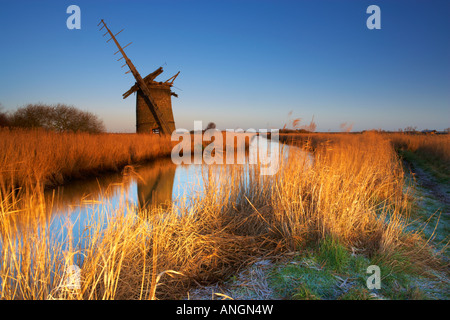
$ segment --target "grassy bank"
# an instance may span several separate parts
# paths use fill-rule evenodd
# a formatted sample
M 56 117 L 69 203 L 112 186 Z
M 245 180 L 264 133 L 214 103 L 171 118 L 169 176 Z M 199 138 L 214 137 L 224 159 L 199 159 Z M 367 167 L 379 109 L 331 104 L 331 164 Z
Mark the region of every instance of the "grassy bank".
M 11 201 L 12 197 L 3 194 L 0 206 L 0 228 L 2 244 L 1 281 L 1 297 L 5 299 L 46 299 L 50 298 L 99 299 L 177 299 L 188 297 L 188 292 L 198 287 L 228 281 L 261 259 L 268 259 L 274 267 L 268 280 L 277 291 L 276 298 L 356 298 L 367 293 L 361 283 L 368 275 L 364 272 L 371 263 L 380 266 L 383 275 L 382 284 L 389 293 L 395 289 L 403 275 L 433 277 L 433 273 L 445 270 L 438 256 L 420 230 L 407 230 L 407 223 L 411 208 L 401 162 L 388 139 L 380 134 L 369 133 L 361 135 L 349 135 L 333 141 L 318 142 L 314 149 L 315 158 L 312 169 L 293 151 L 275 176 L 260 176 L 258 167 L 252 167 L 246 182 L 244 167 L 236 165 L 220 171 L 217 177 L 205 176 L 205 193 L 169 209 L 153 208 L 136 213 L 135 208 L 126 206 L 113 212 L 107 209 L 101 214 L 110 216 L 105 230 L 98 221 L 93 221 L 85 231 L 86 243 L 84 248 L 70 247 L 62 248 L 54 243 L 46 229 L 48 223 L 43 202 L 37 189 L 30 192 L 31 196 Z M 62 286 L 65 267 L 78 262 L 81 268 L 81 289 L 75 290 Z M 359 277 L 360 287 L 330 295 L 342 283 L 333 281 L 343 275 Z M 82 252 L 83 262 L 73 260 Z M 27 225 L 26 232 L 16 226 L 20 224 Z M 296 258 L 285 262 L 286 257 Z M 306 262 L 311 268 L 303 268 Z

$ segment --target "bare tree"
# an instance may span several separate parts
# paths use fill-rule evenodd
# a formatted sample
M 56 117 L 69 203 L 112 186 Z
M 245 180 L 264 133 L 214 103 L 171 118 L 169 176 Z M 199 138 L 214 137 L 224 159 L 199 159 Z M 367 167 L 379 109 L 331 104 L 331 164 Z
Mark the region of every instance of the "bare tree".
M 417 126 L 407 126 L 404 130 L 404 132 L 415 132 L 417 130 Z
M 97 133 L 104 132 L 105 128 L 103 122 L 94 114 L 90 112 L 80 110 L 72 106 L 68 106 L 63 104 L 52 105 L 36 104 L 30 104 L 16 110 L 11 117 L 11 125 L 16 127 L 35 128 L 43 128 L 60 132 L 68 131 L 75 132 L 82 132 Z
M 1 103 L 0 104 L 0 127 L 8 127 L 10 125 L 10 121 L 9 116 L 7 113 L 2 111 L 3 109 L 3 107 Z
M 11 116 L 11 125 L 15 127 L 32 128 L 42 128 L 51 129 L 51 107 L 39 104 L 30 104 L 26 106 L 18 108 Z

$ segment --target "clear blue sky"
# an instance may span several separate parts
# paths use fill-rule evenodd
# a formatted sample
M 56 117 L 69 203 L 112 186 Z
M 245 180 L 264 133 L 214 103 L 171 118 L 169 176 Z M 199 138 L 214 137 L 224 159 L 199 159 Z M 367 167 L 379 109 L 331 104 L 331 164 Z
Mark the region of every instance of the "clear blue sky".
M 114 53 L 117 48 L 98 31 L 97 23 L 103 18 L 114 33 L 126 28 L 118 37 L 122 45 L 134 42 L 125 50 L 143 77 L 162 65 L 165 71 L 158 79 L 164 80 L 181 71 L 174 84 L 179 97 L 172 100 L 177 128 L 193 128 L 193 120 L 214 121 L 220 129 L 282 127 L 289 120 L 301 117 L 306 125 L 314 115 L 318 131 L 339 131 L 341 122 L 354 123 L 353 130 L 377 128 L 392 130 L 409 126 L 441 130 L 450 126 L 450 1 L 320 1 L 224 1 L 78 1 L 0 1 L 0 102 L 7 111 L 29 103 L 66 103 L 95 113 L 103 119 L 109 131 L 131 132 L 135 131 L 135 96 L 122 100 L 122 94 L 134 84 L 133 76 L 124 72 Z M 376 3 L 381 9 L 381 30 L 370 30 L 366 27 L 367 7 Z M 81 7 L 81 30 L 68 30 L 66 9 L 71 3 Z

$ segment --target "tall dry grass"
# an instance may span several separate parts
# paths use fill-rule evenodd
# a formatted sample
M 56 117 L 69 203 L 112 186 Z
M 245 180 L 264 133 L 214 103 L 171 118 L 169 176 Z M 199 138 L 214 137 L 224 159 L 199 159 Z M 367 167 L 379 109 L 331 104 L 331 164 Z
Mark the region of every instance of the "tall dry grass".
M 99 134 L 77 133 L 57 133 L 52 131 L 23 129 L 0 129 L 0 176 L 7 185 L 22 186 L 38 182 L 47 185 L 56 185 L 64 183 L 68 180 L 96 174 L 106 171 L 116 171 L 129 164 L 170 155 L 172 144 L 170 137 L 147 134 Z
M 430 158 L 450 164 L 450 134 L 435 135 L 427 134 L 407 134 L 398 133 L 394 134 L 390 134 L 389 137 L 393 144 L 395 148 L 407 150 L 421 154 L 425 155 Z
M 87 242 L 84 248 L 67 247 L 59 254 L 61 247 L 52 243 L 50 234 L 45 231 L 44 205 L 37 191 L 21 205 L 2 196 L 0 207 L 0 224 L 2 257 L 0 270 L 1 288 L 0 296 L 4 299 L 151 299 L 186 298 L 186 292 L 194 286 L 226 279 L 256 259 L 262 256 L 273 258 L 286 252 L 301 251 L 306 247 L 330 235 L 349 249 L 356 248 L 370 257 L 384 257 L 398 267 L 402 267 L 401 262 L 394 259 L 400 255 L 406 256 L 410 266 L 418 270 L 437 263 L 437 259 L 419 233 L 406 231 L 404 221 L 408 215 L 408 206 L 403 191 L 404 181 L 400 163 L 388 139 L 378 134 L 350 135 L 332 143 L 320 143 L 316 146 L 313 166 L 309 164 L 300 153 L 292 151 L 279 172 L 273 176 L 260 176 L 259 167 L 231 166 L 205 167 L 204 193 L 168 209 L 154 208 L 135 212 L 133 208 L 125 207 L 114 212 L 104 209 L 109 222 L 106 228 L 99 222 L 93 220 L 85 232 Z M 83 257 L 81 268 L 81 290 L 69 290 L 62 286 L 65 267 L 73 263 L 71 259 L 81 253 Z M 29 230 L 18 235 L 17 220 L 30 216 Z
M 450 134 L 439 135 L 405 134 L 398 133 L 390 135 L 390 139 L 395 149 L 409 162 L 413 163 L 413 167 L 418 165 L 430 172 L 442 182 L 448 183 L 450 176 Z
M 64 132 L 60 133 L 41 129 L 16 129 L 0 128 L 0 176 L 3 180 L 3 184 L 18 187 L 38 183 L 48 186 L 61 185 L 71 180 L 100 174 L 109 171 L 118 171 L 128 165 L 170 156 L 172 149 L 179 141 L 171 141 L 171 136 L 162 136 L 151 134 L 97 134 Z M 237 134 L 233 141 L 227 141 L 225 132 L 222 132 L 224 147 L 224 152 L 228 144 L 233 143 L 232 150 L 236 150 L 242 146 L 243 150 L 248 150 L 250 139 L 255 134 Z M 211 142 L 200 138 L 200 152 Z M 194 135 L 191 135 L 191 151 L 196 150 Z

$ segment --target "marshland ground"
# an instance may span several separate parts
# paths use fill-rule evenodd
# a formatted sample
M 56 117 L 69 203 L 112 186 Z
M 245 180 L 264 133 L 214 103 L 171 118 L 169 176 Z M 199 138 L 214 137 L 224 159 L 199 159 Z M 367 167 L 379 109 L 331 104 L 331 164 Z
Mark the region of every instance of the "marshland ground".
M 65 241 L 56 241 L 49 231 L 51 202 L 44 200 L 44 189 L 111 171 L 123 172 L 124 167 L 169 156 L 174 143 L 169 138 L 152 135 L 57 133 L 40 130 L 1 129 L 0 134 L 0 166 L 1 298 L 6 299 L 449 299 L 450 286 L 448 262 L 449 219 L 450 135 L 432 135 L 370 132 L 333 134 L 320 133 L 281 135 L 280 139 L 284 144 L 297 146 L 283 162 L 280 170 L 274 176 L 261 176 L 258 167 L 232 166 L 216 176 L 204 175 L 204 192 L 175 205 L 140 208 L 125 206 L 118 208 L 102 206 L 83 233 L 83 247 L 71 246 L 72 232 L 64 233 Z M 381 289 L 367 288 L 367 267 L 377 265 L 381 271 Z M 67 267 L 75 264 L 80 267 L 80 288 L 66 286 Z M 303 150 L 313 155 L 313 165 L 304 160 Z M 106 217 L 106 223 L 95 218 L 100 215 Z

